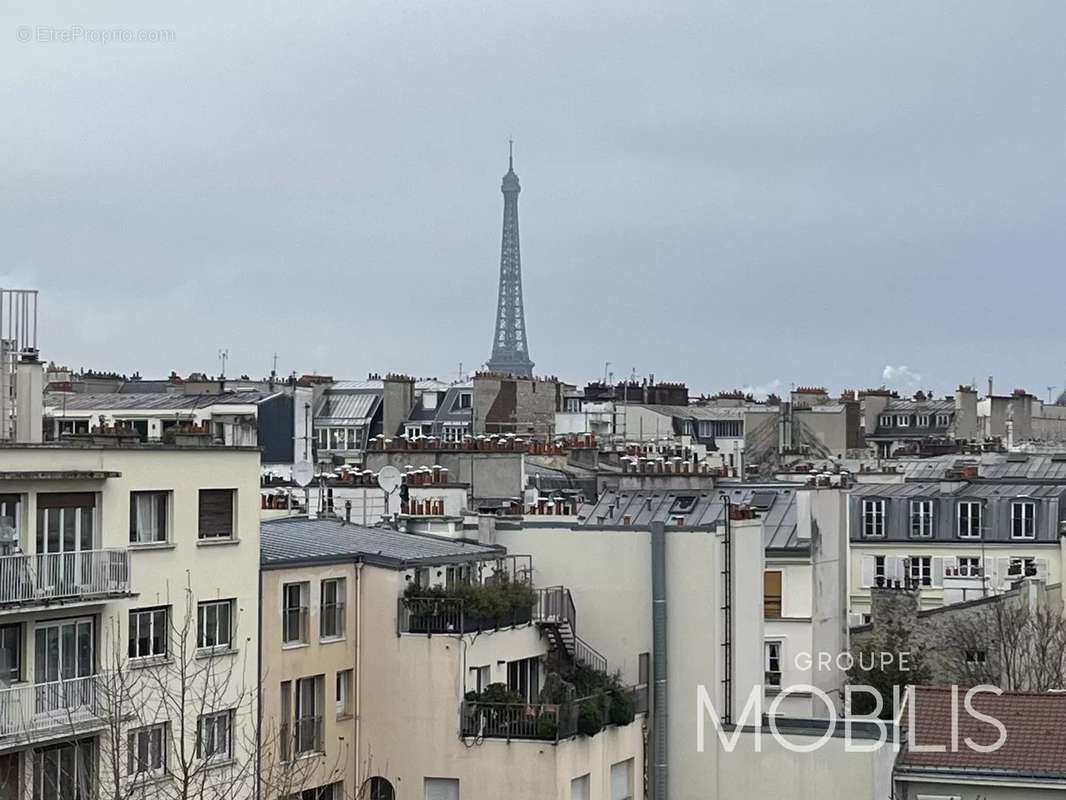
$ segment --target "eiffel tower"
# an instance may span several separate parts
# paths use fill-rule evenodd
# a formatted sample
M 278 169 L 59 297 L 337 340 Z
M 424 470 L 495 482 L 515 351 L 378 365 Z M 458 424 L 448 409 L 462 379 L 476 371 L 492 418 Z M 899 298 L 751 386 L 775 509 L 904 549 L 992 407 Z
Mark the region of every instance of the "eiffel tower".
M 509 169 L 503 178 L 501 190 L 504 196 L 504 208 L 498 302 L 492 356 L 486 365 L 490 371 L 524 377 L 531 377 L 534 364 L 529 358 L 523 306 L 518 213 L 519 179 L 513 169 L 513 142 L 510 142 Z

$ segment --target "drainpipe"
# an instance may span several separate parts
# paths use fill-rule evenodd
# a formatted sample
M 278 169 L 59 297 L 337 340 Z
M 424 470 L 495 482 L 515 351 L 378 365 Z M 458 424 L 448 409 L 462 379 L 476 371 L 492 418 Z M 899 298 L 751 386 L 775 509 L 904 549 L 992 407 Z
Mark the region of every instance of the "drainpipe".
M 362 791 L 363 781 L 360 776 L 361 715 L 361 704 L 362 686 L 361 673 L 362 651 L 361 642 L 363 598 L 362 577 L 363 561 L 356 564 L 357 599 L 356 631 L 355 636 L 356 645 L 355 672 L 355 705 L 354 709 L 355 719 L 355 775 L 358 792 Z
M 263 688 L 263 571 L 260 563 L 258 571 L 257 626 L 256 679 L 256 731 L 255 735 L 256 747 L 255 761 L 256 765 L 254 780 L 254 794 L 255 800 L 259 800 L 261 793 L 262 730 L 263 708 L 262 710 Z
M 652 800 L 667 800 L 667 769 L 668 757 L 667 714 L 667 642 L 666 557 L 666 533 L 664 523 L 660 521 L 651 523 L 652 614 L 653 634 L 652 770 L 651 793 Z

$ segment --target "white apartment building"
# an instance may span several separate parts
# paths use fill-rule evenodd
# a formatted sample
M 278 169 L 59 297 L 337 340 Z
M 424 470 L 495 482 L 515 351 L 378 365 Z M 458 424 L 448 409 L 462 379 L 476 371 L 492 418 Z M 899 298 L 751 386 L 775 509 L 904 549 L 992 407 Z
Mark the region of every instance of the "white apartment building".
M 82 444 L 0 444 L 0 797 L 42 800 L 84 800 L 98 796 L 248 798 L 254 785 L 259 513 L 259 453 L 255 448 Z
M 578 629 L 571 596 L 564 586 L 537 587 L 530 583 L 533 569 L 529 557 L 509 555 L 504 548 L 443 537 L 346 524 L 340 519 L 279 518 L 262 523 L 262 700 L 265 761 L 261 789 L 263 798 L 411 800 L 545 800 L 638 800 L 643 797 L 643 717 L 634 706 L 620 719 L 613 694 L 572 695 L 566 679 L 578 662 L 607 679 L 605 663 L 591 644 L 599 632 L 583 621 Z M 475 601 L 483 593 L 516 601 L 491 613 Z

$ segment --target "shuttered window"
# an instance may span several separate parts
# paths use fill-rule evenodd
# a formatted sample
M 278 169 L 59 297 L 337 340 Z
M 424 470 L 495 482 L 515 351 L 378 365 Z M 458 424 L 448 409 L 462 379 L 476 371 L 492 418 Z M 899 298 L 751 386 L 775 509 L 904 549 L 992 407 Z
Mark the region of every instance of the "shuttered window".
M 202 489 L 199 493 L 199 523 L 198 534 L 200 539 L 210 539 L 233 538 L 234 501 L 236 490 L 230 489 Z

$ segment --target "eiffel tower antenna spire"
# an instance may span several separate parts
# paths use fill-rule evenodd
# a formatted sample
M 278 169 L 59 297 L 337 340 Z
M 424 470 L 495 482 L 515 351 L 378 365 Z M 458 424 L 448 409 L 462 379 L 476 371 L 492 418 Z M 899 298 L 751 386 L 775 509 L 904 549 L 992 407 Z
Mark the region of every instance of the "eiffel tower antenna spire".
M 492 354 L 487 366 L 492 371 L 531 378 L 534 364 L 529 358 L 524 316 L 519 235 L 518 212 L 519 179 L 513 168 L 513 140 L 509 140 L 509 154 L 508 171 L 503 178 L 501 188 L 504 198 L 504 208 L 497 312 Z

